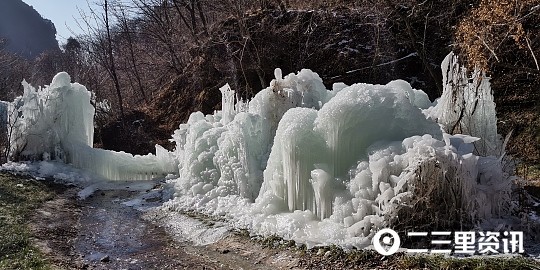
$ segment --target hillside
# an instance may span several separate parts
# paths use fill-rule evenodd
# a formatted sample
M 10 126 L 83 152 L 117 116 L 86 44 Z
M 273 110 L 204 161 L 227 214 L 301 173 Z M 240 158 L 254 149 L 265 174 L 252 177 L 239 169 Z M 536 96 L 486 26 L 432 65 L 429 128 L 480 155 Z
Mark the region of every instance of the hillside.
M 280 67 L 285 75 L 306 68 L 316 71 L 331 90 L 333 82 L 352 83 L 358 81 L 381 84 L 397 79 L 407 80 L 415 88 L 424 90 L 432 101 L 438 98 L 442 80 L 439 64 L 451 49 L 452 37 L 443 35 L 445 28 L 435 27 L 428 29 L 427 36 L 434 37 L 426 40 L 426 49 L 419 51 L 400 32 L 399 21 L 387 22 L 388 25 L 373 25 L 373 18 L 367 17 L 364 11 L 352 9 L 339 9 L 327 11 L 287 11 L 275 10 L 253 13 L 245 18 L 245 28 L 250 29 L 249 42 L 245 42 L 237 20 L 233 17 L 214 28 L 215 35 L 195 52 L 196 60 L 190 63 L 179 76 L 175 78 L 161 90 L 147 112 L 165 130 L 164 134 L 171 134 L 182 123 L 186 122 L 191 112 L 198 111 L 210 113 L 220 108 L 221 102 L 220 86 L 228 83 L 245 98 L 253 96 L 268 85 L 273 76 L 274 68 Z M 538 164 L 540 160 L 540 147 L 539 94 L 540 82 L 534 73 L 519 71 L 516 64 L 515 69 L 497 66 L 490 73 L 497 106 L 499 133 L 504 136 L 513 131 L 508 147 L 509 153 L 530 165 Z M 526 61 L 524 55 L 514 54 L 509 61 Z M 453 17 L 456 21 L 465 14 L 457 8 Z
M 342 82 L 348 84 L 360 81 L 367 83 L 383 84 L 396 79 L 404 79 L 411 83 L 413 87 L 426 91 L 432 100 L 439 96 L 442 78 L 439 64 L 450 51 L 451 37 L 442 35 L 443 29 L 433 28 L 429 30 L 434 38 L 425 50 L 419 51 L 402 35 L 401 29 L 403 22 L 395 21 L 377 24 L 376 21 L 382 21 L 385 14 L 371 14 L 369 10 L 338 8 L 340 9 L 300 10 L 267 10 L 250 13 L 242 20 L 232 17 L 215 26 L 208 41 L 189 53 L 196 58 L 184 68 L 182 73 L 174 78 L 158 93 L 155 101 L 150 106 L 149 114 L 156 115 L 156 119 L 169 134 L 181 123 L 187 121 L 191 112 L 198 111 L 209 113 L 220 108 L 221 96 L 218 88 L 227 83 L 244 98 L 251 98 L 259 91 L 269 86 L 270 81 L 274 78 L 274 68 L 281 68 L 284 75 L 304 69 L 310 69 L 319 75 L 330 90 L 333 83 Z M 456 9 L 448 12 L 453 13 L 463 12 Z M 250 29 L 247 33 L 242 29 Z
M 43 52 L 47 50 L 58 48 L 58 44 L 55 37 L 56 31 L 54 24 L 49 20 L 44 18 L 33 8 L 20 0 L 4 0 L 0 2 L 0 39 L 2 39 L 2 45 L 9 51 L 20 55 L 28 59 L 33 59 Z

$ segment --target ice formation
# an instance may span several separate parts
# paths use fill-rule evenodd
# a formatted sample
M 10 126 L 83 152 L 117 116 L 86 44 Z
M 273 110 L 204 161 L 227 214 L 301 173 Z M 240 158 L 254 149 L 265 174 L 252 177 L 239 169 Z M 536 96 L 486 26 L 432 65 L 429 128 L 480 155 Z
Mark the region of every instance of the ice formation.
M 512 206 L 510 200 L 511 177 L 504 172 L 501 158 L 496 156 L 501 147 L 497 133 L 493 99 L 487 78 L 476 71 L 472 79 L 458 66 L 454 55 L 449 55 L 443 63 L 445 86 L 442 98 L 433 105 L 423 91 L 414 89 L 405 81 L 399 80 L 383 85 L 356 84 L 349 86 L 339 82 L 328 91 L 317 74 L 306 69 L 283 77 L 281 70 L 276 69 L 275 78 L 268 87 L 248 101 L 240 101 L 228 84 L 221 88 L 223 110 L 207 115 L 196 111 L 172 136 L 177 148 L 171 153 L 158 146 L 157 155 L 137 156 L 92 148 L 92 123 L 93 111 L 88 90 L 77 84 L 70 84 L 67 74 L 60 73 L 47 88 L 36 90 L 26 84 L 24 96 L 14 102 L 23 117 L 16 126 L 17 133 L 26 141 L 12 141 L 22 155 L 41 158 L 58 158 L 111 179 L 146 179 L 161 173 L 174 172 L 179 176 L 169 180 L 175 187 L 175 198 L 164 205 L 169 209 L 194 210 L 213 215 L 225 216 L 236 226 L 249 229 L 255 234 L 277 235 L 311 245 L 324 244 L 363 247 L 368 246 L 375 231 L 417 217 L 415 204 L 421 197 L 448 202 L 438 206 L 461 214 L 451 217 L 473 221 L 485 220 L 508 214 Z
M 475 152 L 481 155 L 500 155 L 502 150 L 500 140 L 497 132 L 495 104 L 493 98 L 490 85 L 490 78 L 486 76 L 484 72 L 475 69 L 470 79 L 467 69 L 459 66 L 458 57 L 451 52 L 444 60 L 442 64 L 443 85 L 444 89 L 442 96 L 438 101 L 438 106 L 434 107 L 432 115 L 444 126 L 446 132 L 453 133 L 462 133 L 483 139 L 474 143 Z
M 66 154 L 63 149 L 76 144 L 92 146 L 93 140 L 94 125 L 93 121 L 94 109 L 90 103 L 90 94 L 85 87 L 79 84 L 71 84 L 69 74 L 61 73 L 55 76 L 50 86 L 42 89 L 36 89 L 23 80 L 24 92 L 23 96 L 16 98 L 12 104 L 18 110 L 17 114 L 10 115 L 9 121 L 14 131 L 11 140 L 12 154 L 24 157 L 38 156 L 41 158 L 44 154 L 48 158 L 55 158 L 64 159 Z
M 173 137 L 177 145 L 176 156 L 180 159 L 179 178 L 172 181 L 176 188 L 176 198 L 166 204 L 172 209 L 190 209 L 228 217 L 237 225 L 263 235 L 275 234 L 307 244 L 335 244 L 361 247 L 369 244 L 369 240 L 378 229 L 394 225 L 407 219 L 399 214 L 416 215 L 403 209 L 413 209 L 416 196 L 427 196 L 452 202 L 445 206 L 451 211 L 458 209 L 465 216 L 454 217 L 471 221 L 484 220 L 507 215 L 511 208 L 510 197 L 511 177 L 502 170 L 502 159 L 496 156 L 500 143 L 496 131 L 494 105 L 488 79 L 475 72 L 470 84 L 466 71 L 457 66 L 455 56 L 451 55 L 442 63 L 445 71 L 445 91 L 438 103 L 432 104 L 424 92 L 412 88 L 407 82 L 399 80 L 383 85 L 355 84 L 350 86 L 340 83 L 327 90 L 317 74 L 307 70 L 285 76 L 277 69 L 271 85 L 257 94 L 248 104 L 248 110 L 241 111 L 232 104 L 234 95 L 228 86 L 220 90 L 229 97 L 223 99 L 223 110 L 205 116 L 199 112 L 192 114 L 187 124 L 182 124 Z M 462 134 L 450 135 L 449 127 L 458 126 Z M 454 81 L 467 82 L 458 89 Z M 462 95 L 457 99 L 451 98 L 457 93 Z
M 60 160 L 80 168 L 88 170 L 109 179 L 117 180 L 130 179 L 148 179 L 175 171 L 175 160 L 170 157 L 170 153 L 160 146 L 156 146 L 156 155 L 136 156 L 126 153 L 93 148 L 94 124 L 94 108 L 91 104 L 91 93 L 83 86 L 77 83 L 71 83 L 71 78 L 67 73 L 63 72 L 56 75 L 49 86 L 37 89 L 23 81 L 24 94 L 13 101 L 10 105 L 10 110 L 14 113 L 8 113 L 10 134 L 11 157 L 17 159 L 46 160 Z

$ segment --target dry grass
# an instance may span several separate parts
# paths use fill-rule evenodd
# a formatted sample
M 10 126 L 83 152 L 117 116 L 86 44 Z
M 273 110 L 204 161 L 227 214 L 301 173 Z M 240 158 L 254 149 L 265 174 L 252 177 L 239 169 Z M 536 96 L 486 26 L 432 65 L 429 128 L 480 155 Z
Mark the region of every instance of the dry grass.
M 48 263 L 36 247 L 32 244 L 30 232 L 27 226 L 28 218 L 34 209 L 35 209 L 44 201 L 51 198 L 54 193 L 47 186 L 42 183 L 32 180 L 7 174 L 0 174 L 0 269 L 48 269 L 50 268 Z
M 471 194 L 470 184 L 460 173 L 460 168 L 452 166 L 450 161 L 432 158 L 419 165 L 415 172 L 415 179 L 409 183 L 409 190 L 414 194 L 410 199 L 412 200 L 406 205 L 401 207 L 397 215 L 398 218 L 392 222 L 394 228 L 400 231 L 429 231 L 442 230 L 447 231 L 459 228 L 470 226 L 473 221 L 470 214 L 474 211 L 475 206 L 470 198 Z

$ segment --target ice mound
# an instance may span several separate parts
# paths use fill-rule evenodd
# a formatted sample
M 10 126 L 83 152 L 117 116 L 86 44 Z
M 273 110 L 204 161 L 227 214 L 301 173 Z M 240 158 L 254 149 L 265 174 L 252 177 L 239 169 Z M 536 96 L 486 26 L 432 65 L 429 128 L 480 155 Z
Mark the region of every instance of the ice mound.
M 43 88 L 36 89 L 23 80 L 24 92 L 23 96 L 16 98 L 12 105 L 18 109 L 18 114 L 10 114 L 9 121 L 14 130 L 11 136 L 11 154 L 17 158 L 27 158 L 34 157 L 41 158 L 45 154 L 49 158 L 64 159 L 66 154 L 63 150 L 63 145 L 79 144 L 88 146 L 92 146 L 93 142 L 94 125 L 93 121 L 94 109 L 90 102 L 91 94 L 80 84 L 71 84 L 69 75 L 63 71 L 55 76 L 50 86 Z
M 71 83 L 71 78 L 67 73 L 63 72 L 56 75 L 53 79 L 51 85 L 37 89 L 23 81 L 24 93 L 9 104 L 7 111 L 8 124 L 10 129 L 8 134 L 11 147 L 11 160 L 59 160 L 94 173 L 111 180 L 148 179 L 176 171 L 176 164 L 170 153 L 160 146 L 156 146 L 156 155 L 136 156 L 125 153 L 93 148 L 94 124 L 94 116 L 95 110 L 91 103 L 92 94 L 85 87 L 77 83 Z
M 439 229 L 462 228 L 508 215 L 512 211 L 511 192 L 512 177 L 503 169 L 503 147 L 496 129 L 495 107 L 488 79 L 479 72 L 473 72 L 472 79 L 457 63 L 457 59 L 451 54 L 443 61 L 444 93 L 433 105 L 423 91 L 414 89 L 405 81 L 397 80 L 384 85 L 356 84 L 349 86 L 338 82 L 329 91 L 316 73 L 306 69 L 284 76 L 278 68 L 270 85 L 248 101 L 239 100 L 228 84 L 221 88 L 223 110 L 207 115 L 195 111 L 174 133 L 172 139 L 177 144 L 174 153 L 156 145 L 156 155 L 136 156 L 126 153 L 92 148 L 94 109 L 91 104 L 91 94 L 82 85 L 70 83 L 69 75 L 60 72 L 49 86 L 38 90 L 25 83 L 25 94 L 9 104 L 0 106 L 0 113 L 7 114 L 15 135 L 11 139 L 13 157 L 44 160 L 61 160 L 109 179 L 147 179 L 173 172 L 177 176 L 168 180 L 175 189 L 175 197 L 164 206 L 174 210 L 191 210 L 227 218 L 234 225 L 264 236 L 277 235 L 309 245 L 335 244 L 347 247 L 366 247 L 377 230 L 388 227 Z
M 355 84 L 350 86 L 340 83 L 327 90 L 316 73 L 306 69 L 284 77 L 278 68 L 270 85 L 247 102 L 236 100 L 229 86 L 222 87 L 224 110 L 206 116 L 199 112 L 192 114 L 188 122 L 179 126 L 173 137 L 177 147 L 175 154 L 179 161 L 179 178 L 170 181 L 175 185 L 176 197 L 165 205 L 170 209 L 193 210 L 212 215 L 225 216 L 238 226 L 262 235 L 277 235 L 311 245 L 322 244 L 363 247 L 369 244 L 374 233 L 381 228 L 421 224 L 435 228 L 449 228 L 507 215 L 512 207 L 510 200 L 512 178 L 503 170 L 502 160 L 493 149 L 502 149 L 496 130 L 494 105 L 487 79 L 474 72 L 473 84 L 457 89 L 451 86 L 456 77 L 464 76 L 469 81 L 466 73 L 447 71 L 459 69 L 450 55 L 445 61 L 445 91 L 438 103 L 432 104 L 423 91 L 414 89 L 405 81 L 399 80 L 383 85 Z M 459 126 L 463 134 L 451 135 L 449 127 Z M 456 107 L 451 97 L 457 94 L 463 95 L 458 99 L 461 107 Z
M 321 218 L 330 217 L 333 199 L 331 193 L 339 192 L 340 187 L 345 187 L 342 181 L 349 176 L 349 171 L 360 160 L 367 157 L 367 147 L 378 141 L 389 141 L 402 140 L 412 135 L 433 134 L 439 138 L 443 137 L 439 127 L 435 122 L 427 120 L 418 107 L 412 104 L 402 88 L 361 84 L 357 84 L 343 89 L 338 93 L 319 110 L 303 108 L 292 108 L 285 113 L 279 124 L 267 167 L 264 173 L 265 182 L 261 194 L 270 192 L 279 197 L 284 198 L 290 210 L 311 210 Z

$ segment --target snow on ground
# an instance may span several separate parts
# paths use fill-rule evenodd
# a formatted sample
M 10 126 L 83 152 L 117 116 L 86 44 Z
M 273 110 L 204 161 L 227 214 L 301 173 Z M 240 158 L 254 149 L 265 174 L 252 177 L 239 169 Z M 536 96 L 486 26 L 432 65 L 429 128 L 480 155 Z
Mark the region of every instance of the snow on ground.
M 176 213 L 168 211 L 161 211 L 156 208 L 145 213 L 145 218 L 161 224 L 167 229 L 177 241 L 182 242 L 188 241 L 195 246 L 202 246 L 218 242 L 219 241 L 230 235 L 233 228 L 226 222 L 212 221 L 205 222 L 200 218 L 196 219 L 183 215 L 179 215 Z
M 74 167 L 71 165 L 56 161 L 38 161 L 34 162 L 8 162 L 1 165 L 0 169 L 4 171 L 8 171 L 16 174 L 29 175 L 39 180 L 44 180 L 47 178 L 51 178 L 57 181 L 68 184 L 77 184 L 81 186 L 87 185 L 91 183 L 104 181 L 105 179 L 96 175 Z
M 90 148 L 93 129 L 86 117 L 93 114 L 87 89 L 77 84 L 70 84 L 67 74 L 58 74 L 50 86 L 40 91 L 25 85 L 25 95 L 14 103 L 23 116 L 15 145 L 24 145 L 24 140 L 31 141 L 32 148 L 19 150 L 20 155 L 36 159 L 58 159 L 111 180 L 148 179 L 169 173 L 178 175 L 167 180 L 174 192 L 173 198 L 164 204 L 163 209 L 178 211 L 194 211 L 227 219 L 234 226 L 262 236 L 276 235 L 312 246 L 333 244 L 342 246 L 363 248 L 369 245 L 375 232 L 400 222 L 399 215 L 426 188 L 432 188 L 449 201 L 459 199 L 453 207 L 460 207 L 473 222 L 496 220 L 509 216 L 512 209 L 511 194 L 512 177 L 504 169 L 503 143 L 497 134 L 495 110 L 488 78 L 479 79 L 479 72 L 471 81 L 452 54 L 443 63 L 445 93 L 440 100 L 432 104 L 423 91 L 414 89 L 405 81 L 397 80 L 384 85 L 356 84 L 349 86 L 339 82 L 329 91 L 316 73 L 306 69 L 284 77 L 278 68 L 270 85 L 248 101 L 236 100 L 234 91 L 227 85 L 221 88 L 223 110 L 206 116 L 196 111 L 172 136 L 177 148 L 171 153 L 157 145 L 157 155 L 139 156 Z M 66 166 L 44 161 L 39 163 L 7 164 L 4 168 L 33 171 L 58 178 L 65 176 L 86 180 L 86 176 L 72 175 Z M 179 233 L 186 235 L 185 228 L 198 228 L 173 217 L 169 223 L 180 228 Z M 71 119 L 72 103 L 82 102 L 83 113 Z M 108 188 L 99 183 L 82 190 L 81 197 L 87 196 L 99 188 Z M 62 101 L 48 103 L 48 96 L 63 97 Z M 449 135 L 456 127 L 466 134 Z M 36 136 L 49 139 L 37 143 Z M 136 206 L 138 201 L 124 202 Z

